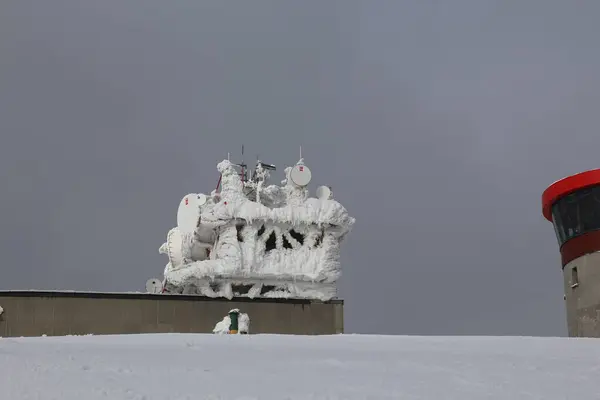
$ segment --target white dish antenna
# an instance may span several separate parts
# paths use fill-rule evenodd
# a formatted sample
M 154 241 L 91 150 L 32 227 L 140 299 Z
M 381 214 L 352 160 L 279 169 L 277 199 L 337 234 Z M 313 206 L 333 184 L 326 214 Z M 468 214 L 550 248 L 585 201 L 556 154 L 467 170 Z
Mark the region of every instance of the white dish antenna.
M 182 265 L 184 261 L 182 247 L 182 241 L 183 239 L 179 228 L 172 228 L 167 235 L 167 255 L 170 263 L 173 268 L 177 268 Z
M 155 278 L 150 278 L 146 283 L 146 291 L 149 293 L 158 294 L 162 293 L 163 289 L 163 285 L 161 281 Z
M 312 177 L 310 169 L 306 165 L 300 164 L 293 167 L 290 172 L 290 178 L 293 183 L 298 186 L 303 187 L 307 186 L 310 182 Z
M 200 207 L 206 203 L 207 197 L 203 194 L 190 193 L 183 198 L 180 203 L 177 214 L 177 225 L 182 233 L 193 233 L 197 226 L 200 216 Z
M 316 197 L 321 200 L 327 200 L 331 199 L 331 193 L 332 195 L 331 189 L 327 186 L 319 186 L 316 190 Z

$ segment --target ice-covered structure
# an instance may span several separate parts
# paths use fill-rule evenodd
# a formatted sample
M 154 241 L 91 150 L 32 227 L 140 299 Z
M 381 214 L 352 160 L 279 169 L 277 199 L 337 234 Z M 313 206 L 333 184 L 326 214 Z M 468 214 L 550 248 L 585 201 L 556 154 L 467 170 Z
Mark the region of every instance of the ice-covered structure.
M 286 178 L 281 185 L 268 185 L 269 171 L 275 170 L 274 166 L 258 161 L 254 171 L 249 171 L 245 164 L 234 164 L 227 159 L 216 165 L 220 175 L 218 187 L 209 195 L 190 193 L 181 200 L 177 217 L 177 227 L 171 229 L 159 251 L 168 256 L 169 261 L 164 271 L 163 290 L 170 293 L 199 294 L 212 297 L 294 297 L 327 300 L 337 296 L 336 282 L 340 276 L 340 242 L 351 229 L 355 221 L 341 204 L 332 198 L 331 191 L 326 185 L 317 188 L 316 197 L 310 197 L 307 186 L 311 179 L 311 172 L 302 159 L 295 165 L 285 169 Z

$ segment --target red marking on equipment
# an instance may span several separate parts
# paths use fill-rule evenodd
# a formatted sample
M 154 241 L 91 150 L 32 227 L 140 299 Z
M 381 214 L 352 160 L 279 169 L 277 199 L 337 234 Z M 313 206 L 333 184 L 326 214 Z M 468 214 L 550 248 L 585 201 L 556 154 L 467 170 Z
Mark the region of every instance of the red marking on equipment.
M 300 166 L 299 169 L 300 172 L 303 172 L 304 171 L 304 167 L 302 166 Z
M 189 202 L 188 198 L 186 196 L 185 201 L 185 205 L 187 206 Z
M 227 201 L 226 202 L 225 200 L 224 205 L 227 205 Z

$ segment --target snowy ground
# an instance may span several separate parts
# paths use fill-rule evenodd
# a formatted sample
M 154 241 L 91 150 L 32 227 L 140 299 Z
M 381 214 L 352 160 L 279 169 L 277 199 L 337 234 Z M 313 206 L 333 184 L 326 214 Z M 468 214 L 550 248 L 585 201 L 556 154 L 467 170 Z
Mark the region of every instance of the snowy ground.
M 419 337 L 345 335 L 316 337 L 263 335 L 213 335 L 167 334 L 153 335 L 20 338 L 0 338 L 0 398 L 8 400 L 45 399 L 69 400 L 174 399 L 413 399 L 459 400 L 484 399 L 600 399 L 600 340 L 545 338 Z

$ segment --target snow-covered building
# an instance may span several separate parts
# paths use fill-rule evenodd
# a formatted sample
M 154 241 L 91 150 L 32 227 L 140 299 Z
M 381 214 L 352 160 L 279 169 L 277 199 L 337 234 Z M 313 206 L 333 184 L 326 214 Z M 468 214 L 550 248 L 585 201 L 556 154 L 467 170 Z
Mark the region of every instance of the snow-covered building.
M 313 175 L 301 158 L 294 166 L 285 169 L 285 178 L 280 185 L 268 184 L 268 180 L 275 167 L 258 161 L 254 171 L 249 171 L 245 164 L 235 164 L 226 159 L 217 165 L 220 176 L 217 188 L 208 195 L 195 193 L 188 194 L 181 200 L 177 217 L 177 226 L 168 231 L 167 240 L 158 250 L 169 257 L 162 283 L 154 281 L 164 292 L 194 294 L 212 297 L 272 297 L 328 300 L 337 297 L 336 283 L 341 275 L 340 244 L 355 222 L 344 207 L 332 197 L 331 189 L 327 186 L 319 186 L 312 198 L 307 187 Z

